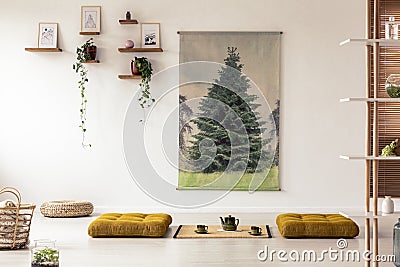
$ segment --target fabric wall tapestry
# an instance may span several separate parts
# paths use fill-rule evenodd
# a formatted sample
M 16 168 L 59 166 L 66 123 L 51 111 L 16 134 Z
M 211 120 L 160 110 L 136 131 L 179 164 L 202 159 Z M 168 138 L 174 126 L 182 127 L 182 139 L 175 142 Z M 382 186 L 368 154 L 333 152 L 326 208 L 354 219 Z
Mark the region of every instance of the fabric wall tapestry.
M 274 191 L 279 190 L 279 128 L 280 106 L 279 89 L 281 32 L 180 32 L 180 50 L 179 125 L 179 166 L 178 189 L 225 190 Z M 213 77 L 208 82 L 203 76 Z

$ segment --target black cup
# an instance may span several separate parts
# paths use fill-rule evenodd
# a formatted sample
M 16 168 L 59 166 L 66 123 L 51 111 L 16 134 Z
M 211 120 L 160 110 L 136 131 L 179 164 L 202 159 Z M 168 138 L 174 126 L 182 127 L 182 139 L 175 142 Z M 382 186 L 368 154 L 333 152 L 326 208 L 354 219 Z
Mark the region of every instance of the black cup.
M 256 226 L 251 226 L 251 234 L 261 234 L 262 231 L 260 227 Z
M 207 232 L 208 230 L 208 226 L 204 225 L 197 225 L 197 231 L 200 232 Z

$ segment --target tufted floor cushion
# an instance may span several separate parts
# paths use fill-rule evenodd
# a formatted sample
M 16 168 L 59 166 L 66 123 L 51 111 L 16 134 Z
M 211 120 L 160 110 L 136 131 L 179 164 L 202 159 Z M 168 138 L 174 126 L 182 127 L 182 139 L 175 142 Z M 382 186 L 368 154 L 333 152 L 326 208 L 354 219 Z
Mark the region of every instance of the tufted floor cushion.
M 171 216 L 167 214 L 153 214 L 131 213 L 122 214 L 120 213 L 107 213 L 102 215 L 90 224 L 88 230 L 88 234 L 93 237 L 160 237 L 164 236 L 169 226 L 172 222 Z
M 286 238 L 351 238 L 356 237 L 359 233 L 359 228 L 355 222 L 339 214 L 302 214 L 288 213 L 286 214 L 280 214 L 276 219 L 277 226 L 281 235 Z

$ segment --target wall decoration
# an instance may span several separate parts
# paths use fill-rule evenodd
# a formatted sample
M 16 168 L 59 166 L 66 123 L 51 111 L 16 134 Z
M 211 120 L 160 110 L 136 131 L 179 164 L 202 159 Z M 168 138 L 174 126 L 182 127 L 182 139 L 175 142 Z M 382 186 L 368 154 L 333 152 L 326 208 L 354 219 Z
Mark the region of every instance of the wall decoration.
M 160 23 L 141 23 L 141 47 L 144 48 L 160 48 Z
M 38 42 L 38 47 L 41 48 L 57 48 L 57 44 L 58 24 L 56 23 L 39 23 Z
M 180 32 L 180 64 L 196 61 L 200 64 L 205 61 L 215 63 L 215 70 L 206 70 L 200 69 L 193 72 L 204 72 L 204 76 L 211 75 L 213 83 L 186 83 L 186 77 L 194 74 L 184 72 L 182 66 L 180 72 L 179 105 L 179 166 L 178 189 L 251 190 L 268 190 L 275 191 L 279 190 L 279 128 L 280 106 L 279 88 L 280 66 L 280 32 Z
M 101 14 L 101 7 L 99 6 L 81 6 L 81 32 L 100 32 Z

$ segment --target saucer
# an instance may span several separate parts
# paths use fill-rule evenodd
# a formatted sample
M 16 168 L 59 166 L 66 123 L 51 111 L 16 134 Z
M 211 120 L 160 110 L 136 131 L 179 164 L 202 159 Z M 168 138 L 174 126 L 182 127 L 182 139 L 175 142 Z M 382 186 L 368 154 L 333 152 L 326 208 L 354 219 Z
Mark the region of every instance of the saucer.
M 255 236 L 259 236 L 263 234 L 261 233 L 263 232 L 255 233 L 254 234 L 249 231 L 248 233 L 251 235 Z
M 208 234 L 208 231 L 202 231 L 194 230 L 195 233 L 200 234 Z

